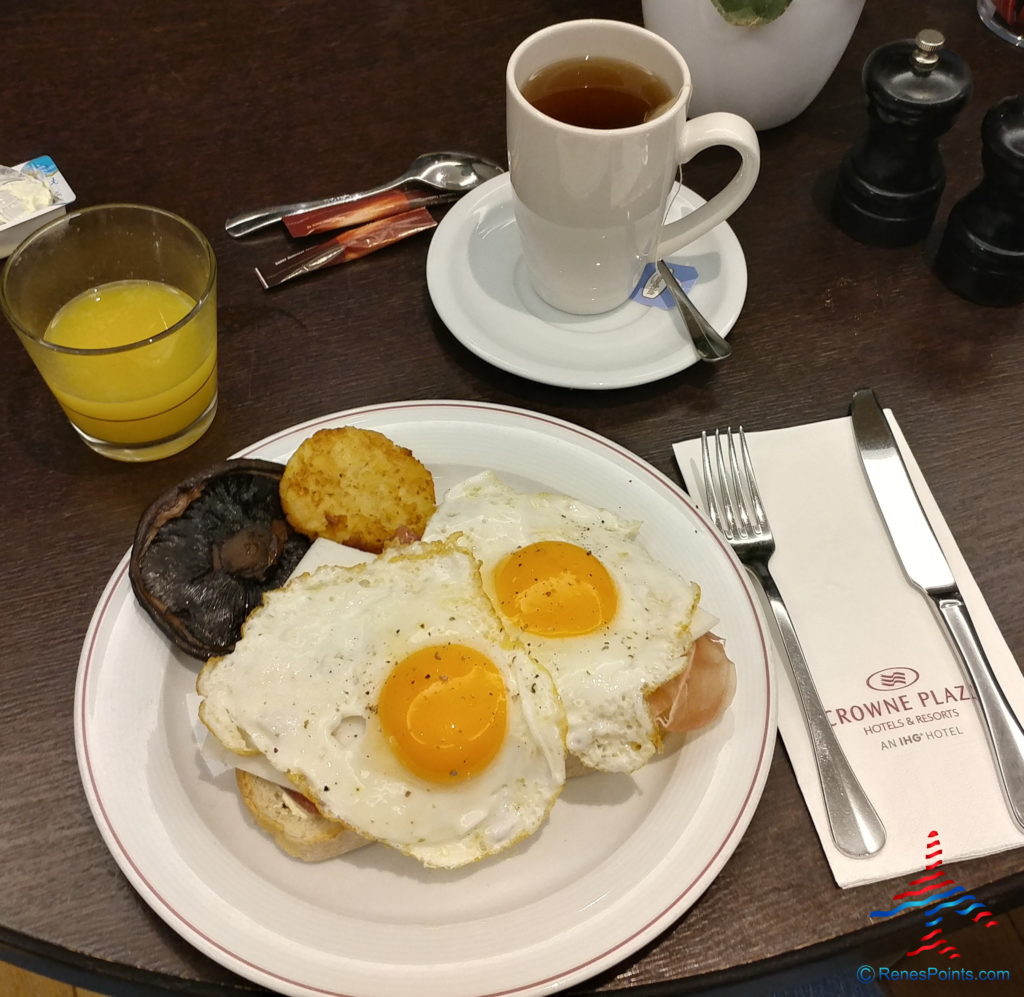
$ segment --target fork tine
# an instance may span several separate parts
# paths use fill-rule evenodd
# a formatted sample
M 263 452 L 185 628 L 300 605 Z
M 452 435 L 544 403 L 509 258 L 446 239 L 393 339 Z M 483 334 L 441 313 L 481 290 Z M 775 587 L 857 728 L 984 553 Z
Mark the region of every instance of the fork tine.
M 734 435 L 730 426 L 727 432 L 727 443 L 730 478 L 735 497 L 741 536 L 747 537 L 752 535 L 750 520 L 748 512 L 747 494 L 744 485 L 744 476 L 741 472 L 736 450 Z
M 715 429 L 715 459 L 720 498 L 722 506 L 725 526 L 724 531 L 727 537 L 731 538 L 736 535 L 737 528 L 734 499 L 724 461 L 723 448 L 720 429 Z
M 741 425 L 739 429 L 740 446 L 745 475 L 752 503 L 757 534 L 767 532 L 768 526 L 767 517 L 760 496 L 744 432 Z
M 722 530 L 722 523 L 718 500 L 716 495 L 714 478 L 710 456 L 707 432 L 702 430 L 701 437 L 702 469 L 706 502 L 710 518 L 715 526 Z

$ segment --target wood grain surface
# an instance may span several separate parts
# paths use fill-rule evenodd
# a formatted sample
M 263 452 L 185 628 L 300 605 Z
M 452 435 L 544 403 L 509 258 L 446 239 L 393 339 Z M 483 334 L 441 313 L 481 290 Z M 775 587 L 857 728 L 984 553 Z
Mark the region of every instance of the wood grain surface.
M 423 275 L 429 235 L 265 293 L 252 270 L 289 249 L 283 229 L 234 241 L 223 232 L 224 219 L 246 208 L 369 187 L 401 172 L 417 152 L 459 147 L 504 158 L 503 66 L 517 41 L 549 22 L 594 14 L 640 21 L 637 0 L 530 0 L 498 5 L 462 0 L 339 3 L 322 0 L 195 0 L 127 6 L 108 0 L 0 6 L 6 90 L 0 117 L 0 161 L 11 164 L 44 153 L 55 158 L 83 206 L 113 201 L 146 202 L 182 213 L 210 236 L 219 261 L 221 408 L 211 431 L 188 452 L 144 467 L 114 463 L 94 455 L 77 440 L 12 333 L 0 335 L 4 399 L 0 446 L 3 522 L 0 724 L 4 777 L 0 803 L 0 955 L 23 963 L 42 960 L 55 972 L 85 968 L 128 992 L 248 993 L 258 991 L 184 942 L 142 902 L 112 860 L 90 816 L 76 766 L 72 722 L 76 666 L 90 616 L 149 499 L 176 481 L 285 426 L 350 406 L 405 399 L 477 399 L 529 408 L 581 424 L 626 446 L 677 481 L 670 444 L 719 423 L 766 429 L 843 415 L 854 389 L 870 385 L 894 412 L 1016 658 L 1024 661 L 1024 571 L 1013 534 L 1024 532 L 1024 309 L 979 307 L 949 293 L 930 272 L 929 255 L 951 205 L 981 178 L 979 127 L 985 109 L 1024 81 L 1022 55 L 984 29 L 969 2 L 870 0 L 839 68 L 809 109 L 789 125 L 761 134 L 763 169 L 751 198 L 730 220 L 748 259 L 749 289 L 726 364 L 696 367 L 650 385 L 602 392 L 544 386 L 495 369 L 463 349 L 432 308 Z M 581 989 L 611 990 L 677 981 L 679 993 L 717 973 L 752 974 L 884 942 L 867 914 L 893 894 L 892 882 L 842 891 L 834 885 L 783 749 L 778 746 L 761 805 L 735 855 L 695 907 L 653 944 Z M 854 243 L 831 224 L 827 209 L 839 161 L 867 124 L 859 71 L 869 51 L 926 27 L 939 28 L 976 74 L 973 98 L 941 144 L 949 181 L 929 243 L 887 251 Z M 1024 860 L 1019 850 L 949 867 L 950 874 L 994 903 L 1024 888 Z M 686 170 L 686 184 L 708 195 L 730 164 L 727 154 L 707 153 Z

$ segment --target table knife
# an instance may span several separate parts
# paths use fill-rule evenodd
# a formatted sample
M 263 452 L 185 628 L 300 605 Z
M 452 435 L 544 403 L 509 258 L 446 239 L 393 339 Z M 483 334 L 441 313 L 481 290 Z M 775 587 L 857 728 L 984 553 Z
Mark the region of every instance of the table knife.
M 888 422 L 872 389 L 861 389 L 853 395 L 850 412 L 861 461 L 882 518 L 907 578 L 931 600 L 974 694 L 1009 810 L 1017 824 L 1024 830 L 1024 731 L 1010 706 L 993 671 L 955 579 L 918 498 Z

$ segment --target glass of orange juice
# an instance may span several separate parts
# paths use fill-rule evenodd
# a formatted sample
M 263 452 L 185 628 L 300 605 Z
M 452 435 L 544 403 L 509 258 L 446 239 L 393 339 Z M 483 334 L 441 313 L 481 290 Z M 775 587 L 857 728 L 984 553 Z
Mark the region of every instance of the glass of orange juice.
M 217 408 L 216 260 L 208 241 L 196 227 L 169 211 L 135 204 L 109 204 L 79 210 L 57 219 L 28 236 L 11 254 L 0 276 L 0 307 L 81 439 L 98 454 L 124 461 L 148 461 L 175 454 L 197 440 L 211 424 Z

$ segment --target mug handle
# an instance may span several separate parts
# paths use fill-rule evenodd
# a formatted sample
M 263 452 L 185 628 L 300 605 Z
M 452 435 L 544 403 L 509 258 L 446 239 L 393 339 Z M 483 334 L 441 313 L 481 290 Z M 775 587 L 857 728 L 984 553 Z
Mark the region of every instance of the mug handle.
M 741 163 L 736 173 L 727 185 L 712 198 L 683 217 L 662 227 L 658 245 L 658 257 L 670 254 L 709 231 L 735 211 L 749 195 L 758 176 L 760 164 L 759 142 L 752 126 L 746 119 L 729 112 L 711 112 L 688 121 L 683 126 L 679 151 L 679 162 L 684 165 L 700 152 L 713 146 L 724 145 L 735 149 L 740 153 Z

